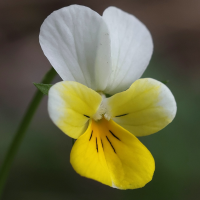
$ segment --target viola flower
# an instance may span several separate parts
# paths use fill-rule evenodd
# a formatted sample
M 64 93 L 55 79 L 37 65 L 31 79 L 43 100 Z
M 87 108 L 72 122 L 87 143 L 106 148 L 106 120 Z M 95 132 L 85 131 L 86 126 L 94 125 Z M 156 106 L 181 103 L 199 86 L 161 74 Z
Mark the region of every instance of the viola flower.
M 86 7 L 77 5 L 73 5 L 56 11 L 49 15 L 42 25 L 40 35 L 40 43 L 44 53 L 52 65 L 64 81 L 58 83 L 51 87 L 49 92 L 48 107 L 49 114 L 51 119 L 64 133 L 73 138 L 77 139 L 71 151 L 70 161 L 75 171 L 81 175 L 98 181 L 109 186 L 121 189 L 132 189 L 142 187 L 152 179 L 155 168 L 155 165 L 153 157 L 146 147 L 136 137 L 143 136 L 152 134 L 162 129 L 172 121 L 176 113 L 176 102 L 171 92 L 165 85 L 160 82 L 150 78 L 139 79 L 146 68 L 152 55 L 153 47 L 152 39 L 150 34 L 146 27 L 137 19 L 133 16 L 114 7 L 110 7 L 105 10 L 102 16 Z M 107 98 L 108 94 L 112 97 Z

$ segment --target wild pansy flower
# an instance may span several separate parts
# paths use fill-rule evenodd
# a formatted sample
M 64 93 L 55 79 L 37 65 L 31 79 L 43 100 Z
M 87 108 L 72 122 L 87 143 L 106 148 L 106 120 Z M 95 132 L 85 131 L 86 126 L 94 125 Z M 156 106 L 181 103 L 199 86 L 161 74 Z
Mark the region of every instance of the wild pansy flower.
M 121 189 L 132 189 L 142 187 L 151 180 L 155 169 L 155 165 L 153 157 L 146 147 L 137 139 L 137 136 L 143 136 L 152 134 L 162 129 L 172 121 L 176 113 L 176 102 L 171 92 L 165 85 L 160 82 L 150 78 L 139 79 L 146 68 L 152 55 L 153 47 L 152 39 L 150 34 L 146 27 L 137 19 L 133 16 L 114 7 L 110 7 L 105 10 L 102 16 L 86 7 L 77 5 L 73 5 L 56 11 L 49 15 L 42 25 L 40 35 L 40 43 L 44 53 L 54 68 L 64 81 L 55 84 L 49 91 L 48 108 L 50 117 L 53 121 L 64 133 L 73 138 L 77 139 L 71 151 L 70 161 L 76 172 L 83 176 L 93 179 L 110 186 Z M 106 98 L 108 94 L 112 97 Z

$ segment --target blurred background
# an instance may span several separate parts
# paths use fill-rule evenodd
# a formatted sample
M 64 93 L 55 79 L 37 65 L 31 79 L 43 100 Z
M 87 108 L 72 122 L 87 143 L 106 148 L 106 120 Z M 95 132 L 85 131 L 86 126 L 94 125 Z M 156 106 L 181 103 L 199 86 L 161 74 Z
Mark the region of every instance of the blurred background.
M 130 200 L 134 199 L 145 200 L 200 200 L 200 128 L 199 124 L 200 114 L 200 14 L 200 0 L 103 0 L 99 1 L 83 0 L 8 0 L 0 2 L 0 165 L 21 119 L 36 89 L 31 82 L 40 82 L 50 65 L 43 53 L 38 42 L 39 29 L 44 19 L 53 11 L 72 4 L 78 4 L 87 6 L 101 14 L 105 8 L 112 5 L 133 14 L 145 24 L 152 34 L 155 46 L 152 60 L 143 77 L 151 77 L 161 81 L 170 80 L 167 86 L 171 89 L 177 101 L 178 111 L 175 120 L 163 130 L 153 135 L 141 138 L 140 139 L 152 153 L 156 162 L 156 170 L 153 180 L 142 189 L 122 191 L 107 187 L 97 182 L 82 177 L 75 173 L 69 162 L 69 157 L 72 144 L 71 139 L 65 135 L 51 122 L 47 113 L 47 97 L 44 98 L 34 118 L 13 164 L 3 196 L 3 200 L 86 200 L 101 199 Z M 60 81 L 59 76 L 53 82 Z

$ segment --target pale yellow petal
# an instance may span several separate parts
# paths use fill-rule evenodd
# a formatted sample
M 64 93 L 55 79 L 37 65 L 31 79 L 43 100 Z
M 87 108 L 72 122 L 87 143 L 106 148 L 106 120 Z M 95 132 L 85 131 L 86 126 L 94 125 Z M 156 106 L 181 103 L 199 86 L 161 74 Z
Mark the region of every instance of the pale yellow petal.
M 113 120 L 123 127 L 128 130 L 132 133 L 137 136 L 142 136 L 151 134 L 156 132 L 162 129 L 170 123 L 174 119 L 177 109 L 175 100 L 173 95 L 169 89 L 162 83 L 153 79 L 149 78 L 141 79 L 134 82 L 129 89 L 123 92 L 114 95 L 107 100 L 110 115 Z
M 64 133 L 73 138 L 77 138 L 83 133 L 84 133 L 88 126 L 88 122 L 89 118 L 93 116 L 99 108 L 102 98 L 99 94 L 86 86 L 81 84 L 77 82 L 69 81 L 64 81 L 58 83 L 51 87 L 49 94 L 48 105 L 48 109 L 50 117 L 53 121 Z

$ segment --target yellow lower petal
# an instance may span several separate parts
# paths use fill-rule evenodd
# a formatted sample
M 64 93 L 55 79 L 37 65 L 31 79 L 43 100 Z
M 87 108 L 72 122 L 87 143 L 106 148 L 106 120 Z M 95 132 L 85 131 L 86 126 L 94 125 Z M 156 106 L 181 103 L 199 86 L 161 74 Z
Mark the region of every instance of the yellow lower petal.
M 142 187 L 151 180 L 155 169 L 155 165 L 154 160 L 151 154 L 145 146 L 132 134 L 121 127 L 112 120 L 108 121 L 104 118 L 97 122 L 92 119 L 86 132 L 78 138 L 73 147 L 71 153 L 70 157 L 70 161 L 72 165 L 76 172 L 83 176 L 96 180 L 104 184 L 121 189 L 133 189 Z

